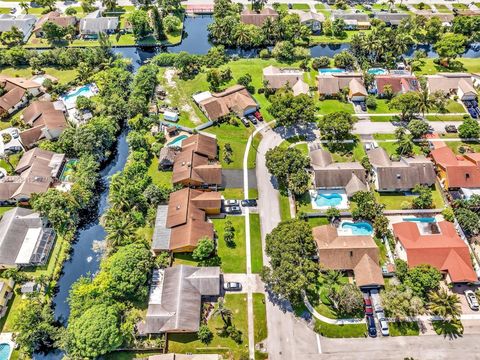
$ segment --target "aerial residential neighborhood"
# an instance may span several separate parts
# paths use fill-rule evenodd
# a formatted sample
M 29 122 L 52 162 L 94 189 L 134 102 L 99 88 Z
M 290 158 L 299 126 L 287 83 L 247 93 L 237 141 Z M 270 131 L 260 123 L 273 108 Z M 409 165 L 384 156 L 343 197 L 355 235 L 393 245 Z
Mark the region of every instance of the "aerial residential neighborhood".
M 243 360 L 342 359 L 475 359 L 480 357 L 480 109 L 480 3 L 469 0 L 344 1 L 340 0 L 169 0 L 35 1 L 0 0 L 0 360 L 41 359 Z

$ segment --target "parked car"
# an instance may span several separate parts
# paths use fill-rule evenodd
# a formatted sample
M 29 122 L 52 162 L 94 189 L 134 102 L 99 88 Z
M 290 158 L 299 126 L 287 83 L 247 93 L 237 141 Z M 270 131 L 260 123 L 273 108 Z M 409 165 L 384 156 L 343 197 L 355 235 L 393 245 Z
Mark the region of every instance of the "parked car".
M 237 282 L 225 282 L 223 288 L 227 291 L 240 291 L 242 290 L 242 286 L 241 283 Z
M 17 139 L 19 137 L 19 133 L 18 129 L 12 129 L 10 132 L 12 137 L 15 139 Z
M 373 315 L 373 309 L 371 301 L 372 300 L 368 297 L 369 298 L 364 298 L 364 306 L 366 316 Z
M 366 151 L 368 151 L 372 149 L 372 147 L 371 143 L 365 143 L 364 146 Z
M 224 200 L 224 206 L 228 207 L 229 206 L 239 206 L 239 201 L 237 200 Z
M 380 318 L 379 321 L 381 330 L 381 334 L 384 336 L 389 336 L 389 329 L 387 320 L 384 318 Z
M 446 125 L 445 127 L 445 131 L 448 133 L 456 133 L 457 131 L 457 129 L 455 125 Z
M 252 124 L 256 125 L 258 122 L 256 118 L 254 118 L 256 117 L 252 115 L 248 115 L 248 121 L 249 119 L 251 123 L 252 121 Z
M 293 7 L 294 6 L 290 3 L 288 3 L 288 9 L 292 9 Z
M 256 120 L 263 121 L 263 117 L 259 111 L 256 111 L 254 114 L 254 116 L 258 119 Z
M 366 104 L 365 102 L 361 102 L 360 105 L 362 111 L 366 112 L 367 110 Z
M 472 290 L 465 290 L 464 293 L 469 306 L 472 310 L 478 310 L 479 308 L 479 304 L 477 298 L 475 294 Z
M 243 126 L 249 127 L 250 125 L 249 121 L 244 117 L 241 117 L 241 122 L 245 125 Z
M 241 205 L 244 207 L 256 207 L 257 205 L 257 200 L 255 199 L 246 199 L 241 201 Z
M 368 333 L 370 337 L 375 337 L 377 336 L 377 332 L 374 317 L 371 315 L 370 315 L 366 317 L 367 321 L 367 323 Z
M 478 115 L 475 109 L 471 107 L 466 109 L 468 110 L 468 111 L 471 117 L 475 119 L 479 116 Z
M 225 208 L 225 213 L 230 214 L 241 214 L 242 212 L 240 207 L 238 206 L 230 206 Z
M 15 14 L 17 10 L 16 8 L 12 8 L 10 11 L 11 14 Z

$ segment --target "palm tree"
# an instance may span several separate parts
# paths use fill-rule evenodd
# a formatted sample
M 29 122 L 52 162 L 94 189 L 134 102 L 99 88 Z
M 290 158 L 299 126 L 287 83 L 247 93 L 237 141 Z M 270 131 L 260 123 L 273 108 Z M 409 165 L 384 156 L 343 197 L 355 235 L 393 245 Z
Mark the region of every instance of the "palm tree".
M 29 3 L 23 1 L 21 2 L 20 2 L 19 6 L 24 10 L 27 15 L 30 7 Z
M 327 271 L 323 273 L 323 278 L 325 286 L 329 287 L 329 288 L 339 283 L 342 275 L 341 272 L 334 270 L 327 270 Z
M 458 319 L 461 313 L 461 308 L 460 301 L 457 295 L 448 293 L 445 289 L 441 289 L 436 292 L 431 292 L 429 295 L 429 302 L 428 307 L 431 313 L 442 317 L 447 320 L 454 320 Z
M 220 316 L 225 325 L 225 327 L 231 326 L 232 318 L 233 314 L 231 310 L 225 307 L 223 298 L 219 298 L 218 306 L 217 307 L 214 311 L 212 316 L 216 317 Z
M 117 1 L 115 0 L 102 0 L 102 5 L 108 10 L 106 11 L 111 11 L 115 9 L 117 5 Z
M 136 228 L 134 225 L 132 220 L 127 217 L 118 217 L 109 221 L 105 221 L 105 229 L 107 233 L 106 240 L 108 245 L 113 248 L 131 243 L 134 240 L 136 232 Z

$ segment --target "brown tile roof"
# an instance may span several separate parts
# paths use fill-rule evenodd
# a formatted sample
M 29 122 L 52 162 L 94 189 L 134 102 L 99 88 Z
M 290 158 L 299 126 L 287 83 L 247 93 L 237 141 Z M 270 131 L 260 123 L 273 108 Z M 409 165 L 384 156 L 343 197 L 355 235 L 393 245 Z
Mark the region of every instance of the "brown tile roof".
M 26 90 L 32 88 L 40 88 L 41 85 L 31 80 L 26 80 L 28 79 L 17 77 L 19 78 L 13 77 L 8 77 L 1 80 L 5 83 L 5 87 L 8 91 L 12 87 L 16 86 Z
M 355 278 L 357 286 L 383 285 L 384 281 L 379 264 L 379 250 L 371 236 L 343 236 L 339 235 L 336 228 L 331 225 L 323 225 L 312 229 L 313 236 L 317 244 L 320 264 L 328 269 L 341 270 L 354 270 Z
M 254 10 L 245 9 L 241 14 L 241 21 L 245 24 L 249 24 L 261 27 L 263 25 L 267 18 L 271 18 L 272 20 L 278 18 L 278 14 L 275 10 L 271 8 L 265 7 L 260 12 L 252 11 Z
M 241 85 L 234 85 L 222 92 L 212 94 L 212 97 L 201 101 L 199 105 L 203 108 L 207 116 L 211 120 L 216 120 L 233 112 L 240 116 L 243 116 L 245 111 L 251 108 L 257 108 L 258 106 L 245 87 Z
M 52 102 L 48 101 L 34 101 L 30 103 L 30 104 L 23 112 L 22 114 L 23 120 L 26 124 L 32 126 L 34 121 L 39 118 L 42 114 L 42 113 L 46 111 L 55 110 L 55 108 Z
M 7 93 L 0 97 L 0 108 L 5 109 L 3 110 L 8 111 L 11 109 L 20 102 L 21 102 L 25 95 L 25 90 L 20 87 L 15 86 L 10 88 L 10 89 Z
M 355 96 L 367 96 L 368 94 L 366 89 L 361 80 L 354 78 L 356 79 L 352 79 L 349 83 L 349 95 L 350 97 Z
M 399 240 L 406 252 L 409 266 L 412 267 L 422 264 L 429 264 L 442 271 L 448 272 L 450 279 L 454 282 L 472 282 L 478 280 L 471 262 L 469 250 L 467 246 L 457 233 L 453 224 L 446 221 L 442 221 L 437 224 L 440 230 L 440 234 L 421 234 L 416 222 L 404 222 L 393 224 L 393 228 L 395 236 Z
M 473 85 L 471 74 L 465 73 L 437 73 L 439 74 L 427 76 L 427 80 L 428 86 L 430 92 L 441 91 L 448 93 L 458 90 L 459 84 L 462 79 L 468 84 Z
M 195 153 L 206 156 L 210 159 L 214 159 L 217 157 L 218 147 L 216 138 L 202 134 L 193 135 L 182 141 L 182 151 L 187 149 L 192 148 Z
M 192 148 L 189 148 L 181 152 L 175 157 L 173 168 L 173 173 L 172 180 L 173 184 L 183 183 L 200 184 L 215 184 L 219 185 L 222 183 L 221 166 L 217 164 L 209 164 L 209 161 L 207 157 L 195 153 Z
M 339 73 L 337 74 L 321 74 L 317 76 L 318 84 L 318 90 L 320 95 L 333 95 L 339 93 L 341 89 L 349 87 L 351 80 L 356 79 L 360 82 L 363 82 L 362 78 L 362 74 L 358 73 Z
M 60 12 L 56 11 L 52 11 L 42 16 L 37 22 L 33 30 L 35 32 L 41 30 L 43 25 L 48 21 L 54 23 L 59 26 L 66 28 L 70 25 L 75 25 L 77 21 L 76 17 L 72 16 L 63 16 Z
M 479 165 L 480 153 L 469 154 L 465 154 L 465 156 L 456 156 L 449 147 L 445 146 L 432 150 L 430 154 L 435 163 L 442 168 L 445 172 L 449 188 L 476 188 L 480 187 L 480 167 Z

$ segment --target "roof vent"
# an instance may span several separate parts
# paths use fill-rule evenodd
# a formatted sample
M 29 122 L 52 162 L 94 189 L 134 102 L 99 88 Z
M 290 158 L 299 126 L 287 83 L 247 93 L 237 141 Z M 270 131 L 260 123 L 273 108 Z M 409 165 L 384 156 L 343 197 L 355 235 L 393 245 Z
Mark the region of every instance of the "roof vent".
M 176 210 L 180 210 L 181 206 L 179 205 L 177 205 L 176 208 Z
M 401 179 L 401 175 L 400 174 L 396 174 L 396 177 L 397 179 Z

